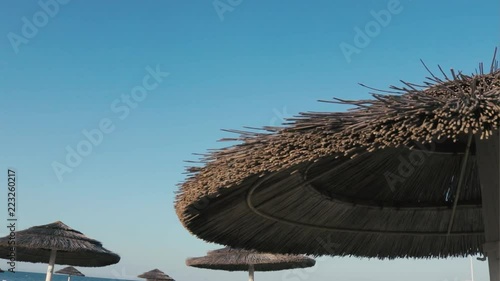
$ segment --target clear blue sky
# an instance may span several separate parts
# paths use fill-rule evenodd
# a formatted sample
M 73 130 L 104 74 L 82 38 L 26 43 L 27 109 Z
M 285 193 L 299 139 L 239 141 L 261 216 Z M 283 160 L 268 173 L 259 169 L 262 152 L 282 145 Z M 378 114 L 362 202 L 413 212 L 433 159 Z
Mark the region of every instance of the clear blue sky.
M 419 59 L 436 69 L 436 65 L 472 72 L 480 61 L 489 63 L 500 34 L 500 2 L 496 0 L 476 1 L 420 1 L 402 0 L 379 30 L 372 28 L 370 42 L 355 42 L 356 26 L 362 30 L 374 20 L 371 11 L 387 10 L 390 1 L 319 1 L 219 0 L 219 14 L 211 1 L 69 1 L 52 7 L 44 23 L 44 10 L 37 1 L 1 1 L 0 6 L 0 145 L 0 183 L 1 189 L 0 218 L 7 218 L 5 175 L 8 166 L 18 170 L 18 229 L 60 220 L 102 242 L 106 248 L 121 254 L 121 263 L 110 267 L 81 270 L 92 276 L 128 278 L 154 268 L 160 268 L 179 281 L 246 280 L 246 274 L 193 269 L 183 265 L 186 257 L 200 255 L 219 246 L 205 243 L 190 235 L 178 221 L 173 207 L 176 185 L 184 179 L 185 160 L 197 160 L 191 153 L 202 153 L 228 144 L 216 142 L 219 138 L 232 136 L 219 129 L 240 129 L 244 126 L 279 125 L 283 116 L 291 116 L 303 111 L 332 111 L 345 109 L 335 105 L 318 103 L 317 100 L 338 97 L 348 99 L 368 98 L 368 91 L 356 84 L 360 82 L 383 89 L 403 79 L 419 83 L 427 75 Z M 307 271 L 264 273 L 256 273 L 260 281 L 351 280 L 410 280 L 452 281 L 469 279 L 468 259 L 414 261 L 410 260 L 382 261 L 347 258 L 322 258 L 314 269 Z M 65 165 L 66 147 L 74 148 L 86 139 L 81 130 L 96 130 L 103 119 L 113 128 L 71 172 L 64 173 L 60 182 L 53 168 L 54 161 Z M 148 74 L 147 66 L 171 73 L 148 92 L 144 100 L 129 105 L 120 98 L 137 90 Z M 21 263 L 18 270 L 46 271 L 46 265 Z M 478 280 L 487 280 L 486 263 L 475 262 Z M 343 42 L 359 49 L 347 59 L 340 47 Z M 29 30 L 35 16 L 37 31 Z M 0 235 L 7 235 L 5 227 L 0 229 Z

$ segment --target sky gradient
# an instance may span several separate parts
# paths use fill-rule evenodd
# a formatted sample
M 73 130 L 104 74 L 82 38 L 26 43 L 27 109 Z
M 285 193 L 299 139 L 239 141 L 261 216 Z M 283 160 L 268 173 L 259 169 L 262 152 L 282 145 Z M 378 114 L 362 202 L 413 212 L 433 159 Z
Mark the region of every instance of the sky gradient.
M 161 269 L 178 281 L 245 280 L 247 274 L 186 268 L 184 258 L 201 255 L 220 246 L 201 241 L 184 229 L 176 217 L 173 205 L 177 185 L 185 179 L 185 160 L 198 160 L 196 154 L 231 144 L 216 141 L 232 135 L 220 129 L 240 129 L 245 126 L 279 125 L 284 119 L 305 111 L 331 111 L 346 110 L 342 106 L 317 102 L 335 97 L 347 99 L 369 98 L 369 91 L 356 83 L 384 89 L 400 80 L 420 83 L 427 75 L 420 59 L 437 72 L 437 65 L 473 73 L 480 61 L 489 65 L 495 47 L 499 45 L 500 25 L 500 2 L 496 0 L 477 1 L 326 1 L 229 0 L 211 1 L 112 1 L 4 1 L 0 3 L 0 110 L 0 187 L 0 219 L 7 219 L 6 169 L 11 166 L 18 171 L 18 230 L 59 220 L 93 238 L 100 240 L 105 247 L 121 255 L 122 259 L 116 266 L 81 270 L 90 276 L 130 278 L 154 268 Z M 452 281 L 470 279 L 468 259 L 379 261 L 363 259 L 322 257 L 313 269 L 255 274 L 259 281 L 365 280 Z M 47 265 L 19 263 L 18 270 L 44 272 Z M 477 280 L 487 280 L 486 263 L 475 261 Z M 101 130 L 107 128 L 89 149 L 85 132 Z M 79 147 L 86 155 L 68 165 L 67 154 Z M 6 228 L 0 228 L 0 236 L 8 235 Z

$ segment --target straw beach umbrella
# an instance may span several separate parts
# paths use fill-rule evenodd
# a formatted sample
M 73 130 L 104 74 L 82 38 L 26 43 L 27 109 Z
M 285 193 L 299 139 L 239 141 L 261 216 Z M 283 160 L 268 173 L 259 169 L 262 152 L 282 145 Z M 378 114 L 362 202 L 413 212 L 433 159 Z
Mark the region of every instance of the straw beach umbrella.
M 261 253 L 251 250 L 233 249 L 228 247 L 217 250 L 209 251 L 207 255 L 203 257 L 190 258 L 186 260 L 186 265 L 194 267 L 219 270 L 232 271 L 249 271 L 249 281 L 254 281 L 254 271 L 274 271 L 297 268 L 303 268 L 310 267 L 315 265 L 315 260 L 305 256 L 272 254 L 268 253 Z
M 71 266 L 69 266 L 55 272 L 56 273 L 61 274 L 68 275 L 68 281 L 72 280 L 71 279 L 71 276 L 85 276 L 85 275 L 75 268 Z
M 58 220 L 57 222 L 45 225 L 35 226 L 15 233 L 16 256 L 15 257 L 16 261 L 39 263 L 49 263 L 46 277 L 46 281 L 50 281 L 53 273 L 54 264 L 59 264 L 88 267 L 100 267 L 118 263 L 120 259 L 118 255 L 102 247 L 102 244 L 98 241 L 87 237 L 79 231 L 73 229 Z M 9 236 L 0 238 L 0 258 L 10 258 L 10 249 Z
M 160 270 L 158 269 L 153 269 L 153 270 L 146 272 L 138 276 L 140 278 L 144 278 L 148 280 L 146 281 L 175 281 L 175 280 Z
M 334 100 L 339 103 L 355 107 L 346 112 L 304 113 L 282 128 L 265 128 L 268 132 L 244 133 L 238 138 L 242 144 L 213 152 L 204 158 L 205 166 L 190 169 L 191 174 L 182 185 L 176 200 L 177 214 L 186 228 L 202 239 L 231 246 L 271 252 L 386 258 L 441 258 L 485 254 L 488 258 L 491 280 L 500 281 L 499 232 L 500 179 L 499 175 L 500 73 L 494 60 L 489 73 L 485 73 L 481 64 L 478 74 L 466 75 L 453 71 L 441 78 L 432 74 L 423 86 L 410 83 L 373 95 L 374 99 L 356 101 Z

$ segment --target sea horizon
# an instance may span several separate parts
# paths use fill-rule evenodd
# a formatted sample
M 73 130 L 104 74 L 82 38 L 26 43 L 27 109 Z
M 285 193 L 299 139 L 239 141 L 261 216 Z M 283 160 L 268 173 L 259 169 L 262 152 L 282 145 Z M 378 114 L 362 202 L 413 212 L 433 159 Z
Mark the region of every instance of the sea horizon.
M 17 271 L 13 273 L 13 272 L 6 271 L 0 274 L 0 281 L 44 281 L 45 279 L 46 273 Z M 134 281 L 130 279 L 108 278 L 98 277 L 84 276 L 86 277 L 78 276 L 71 276 L 72 281 L 104 281 L 117 280 Z M 52 278 L 53 281 L 66 281 L 68 276 L 59 274 L 54 274 Z

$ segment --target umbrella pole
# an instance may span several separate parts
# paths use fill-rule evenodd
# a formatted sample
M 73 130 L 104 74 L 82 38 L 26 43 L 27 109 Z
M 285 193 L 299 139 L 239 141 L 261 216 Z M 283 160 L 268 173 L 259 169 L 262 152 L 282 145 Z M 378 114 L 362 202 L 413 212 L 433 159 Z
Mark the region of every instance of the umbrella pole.
M 70 281 L 71 279 L 71 275 L 68 275 L 68 280 L 66 281 Z M 472 281 L 474 281 L 473 279 Z
M 254 281 L 254 265 L 250 264 L 249 267 L 249 281 Z
M 53 273 L 57 250 L 53 249 L 51 249 L 51 251 L 47 273 L 45 281 L 51 281 Z
M 484 228 L 485 226 L 485 239 L 486 243 L 483 246 L 483 252 L 487 256 L 489 269 L 490 281 L 500 281 L 500 261 L 499 257 L 500 253 L 499 243 L 500 237 L 500 165 L 500 137 L 499 135 L 500 129 L 498 129 L 486 140 L 481 140 L 478 135 L 475 139 L 476 145 L 476 153 L 482 197 Z

